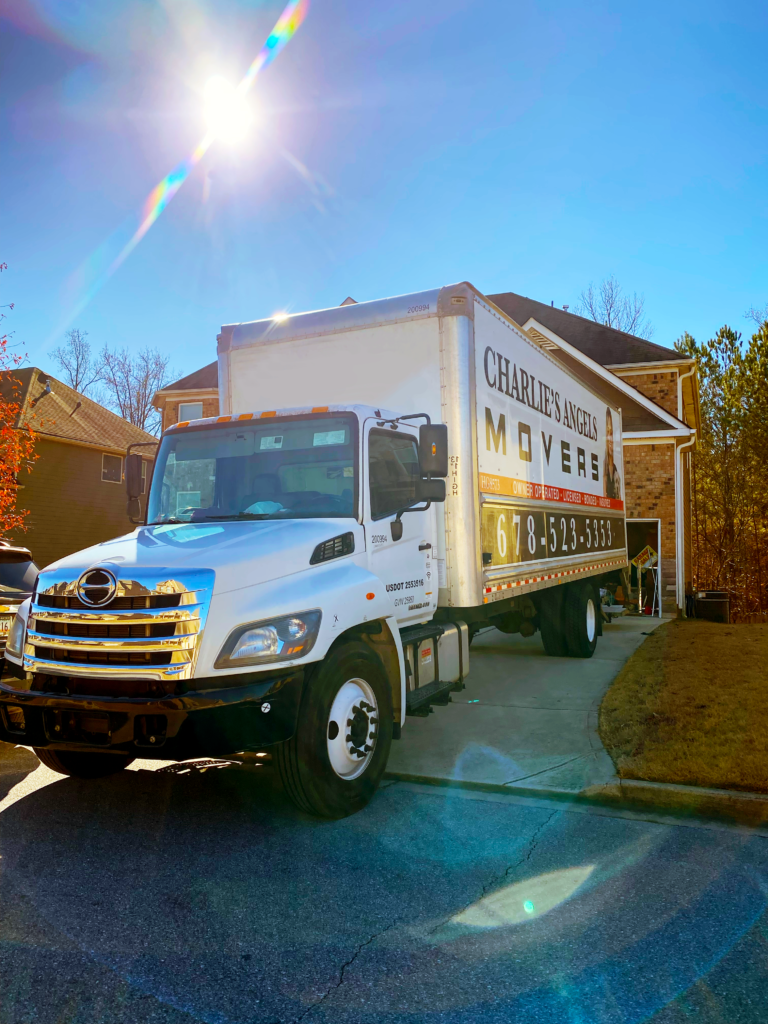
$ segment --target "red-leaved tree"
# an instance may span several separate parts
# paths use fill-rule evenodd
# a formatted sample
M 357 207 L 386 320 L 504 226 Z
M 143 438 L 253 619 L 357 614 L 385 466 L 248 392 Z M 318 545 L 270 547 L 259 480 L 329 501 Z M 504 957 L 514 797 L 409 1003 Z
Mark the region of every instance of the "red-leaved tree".
M 35 433 L 30 427 L 19 423 L 21 408 L 21 384 L 14 376 L 14 370 L 23 362 L 23 357 L 9 350 L 9 340 L 6 332 L 0 335 L 0 534 L 27 529 L 24 523 L 29 511 L 17 509 L 19 473 L 30 472 L 37 457 L 34 452 Z M 7 270 L 7 264 L 0 262 L 0 271 Z M 8 315 L 4 312 L 0 312 L 0 323 Z M 13 309 L 13 303 L 3 308 Z

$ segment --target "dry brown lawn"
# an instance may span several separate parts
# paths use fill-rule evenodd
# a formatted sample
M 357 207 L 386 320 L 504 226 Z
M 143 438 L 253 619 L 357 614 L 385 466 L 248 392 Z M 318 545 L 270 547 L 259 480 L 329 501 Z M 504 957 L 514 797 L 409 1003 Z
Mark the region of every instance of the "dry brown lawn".
M 603 699 L 600 711 L 600 736 L 622 778 L 761 792 L 768 792 L 768 625 L 726 625 L 696 620 L 671 621 L 657 628 L 628 661 Z

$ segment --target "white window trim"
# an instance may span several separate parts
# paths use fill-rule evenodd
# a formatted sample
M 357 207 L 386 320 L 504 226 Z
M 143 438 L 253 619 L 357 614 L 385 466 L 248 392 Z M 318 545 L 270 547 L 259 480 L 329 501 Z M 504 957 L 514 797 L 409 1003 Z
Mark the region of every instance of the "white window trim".
M 189 402 L 179 402 L 177 408 L 178 421 L 188 421 L 203 418 L 203 411 L 204 403 L 201 401 L 191 401 Z M 200 410 L 199 415 L 191 416 L 186 414 L 182 414 L 181 409 L 185 406 L 187 407 L 192 405 L 199 406 Z
M 124 466 L 123 457 L 119 455 L 115 455 L 114 453 L 106 453 L 102 452 L 102 459 L 101 482 L 112 484 L 122 485 L 123 480 Z M 105 457 L 116 458 L 120 460 L 120 480 L 114 480 L 106 479 L 104 474 L 105 470 L 104 461 Z

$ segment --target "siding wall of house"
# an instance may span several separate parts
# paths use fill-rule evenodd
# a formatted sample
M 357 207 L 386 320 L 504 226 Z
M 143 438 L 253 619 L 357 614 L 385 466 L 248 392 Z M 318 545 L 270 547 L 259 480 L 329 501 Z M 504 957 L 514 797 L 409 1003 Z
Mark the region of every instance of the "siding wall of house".
M 30 548 L 36 562 L 42 567 L 57 559 L 94 544 L 129 532 L 134 528 L 126 515 L 126 495 L 123 483 L 102 482 L 102 451 L 49 440 L 39 436 L 35 445 L 38 458 L 29 474 L 22 472 L 19 477 L 18 507 L 31 510 L 26 522 L 29 529 L 13 533 L 14 540 Z

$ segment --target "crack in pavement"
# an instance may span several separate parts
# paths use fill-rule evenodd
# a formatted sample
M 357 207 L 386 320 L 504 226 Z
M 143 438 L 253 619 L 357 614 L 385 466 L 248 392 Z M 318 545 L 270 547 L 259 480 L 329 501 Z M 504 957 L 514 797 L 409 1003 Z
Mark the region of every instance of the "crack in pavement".
M 505 782 L 501 785 L 512 787 L 516 783 L 530 779 L 555 770 L 580 759 L 591 756 L 592 751 L 588 751 L 582 754 L 579 754 L 555 765 L 550 765 L 538 771 Z
M 561 809 L 555 808 L 549 815 L 533 832 L 528 842 L 528 848 L 526 854 L 517 862 L 507 867 L 503 874 L 494 876 L 489 882 L 483 885 L 479 899 L 483 898 L 490 889 L 507 879 L 510 874 L 529 861 L 538 844 L 540 834 L 557 814 L 562 813 Z M 432 935 L 445 925 L 444 919 L 427 931 L 426 935 Z M 455 917 L 474 904 L 478 900 L 471 900 L 458 911 L 454 912 L 450 917 Z
M 534 831 L 529 841 L 527 853 L 516 863 L 507 867 L 503 875 L 493 879 L 482 888 L 482 897 L 493 887 L 507 879 L 510 873 L 529 861 L 538 844 L 539 835 L 551 821 L 554 816 L 561 812 L 556 808 Z
M 344 983 L 346 971 L 355 961 L 364 949 L 396 925 L 401 918 L 397 917 L 383 928 L 358 945 L 351 957 L 341 965 L 337 981 L 329 986 L 325 992 L 319 999 L 304 1010 L 291 1024 L 298 1024 L 305 1019 L 307 1015 L 322 1005 L 331 993 L 338 990 Z

